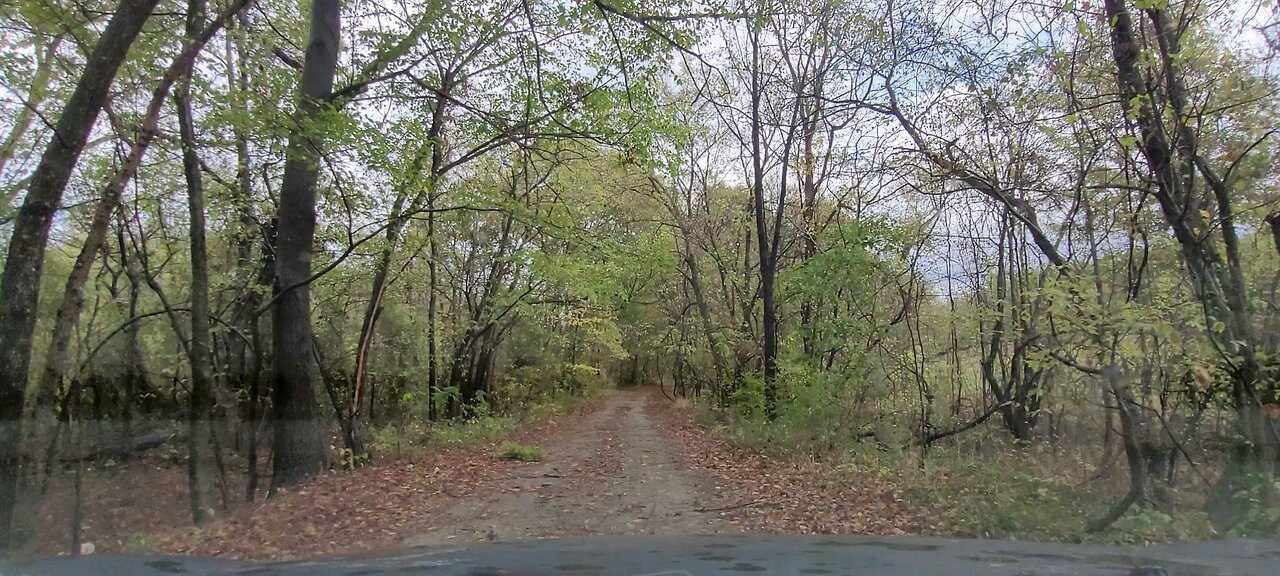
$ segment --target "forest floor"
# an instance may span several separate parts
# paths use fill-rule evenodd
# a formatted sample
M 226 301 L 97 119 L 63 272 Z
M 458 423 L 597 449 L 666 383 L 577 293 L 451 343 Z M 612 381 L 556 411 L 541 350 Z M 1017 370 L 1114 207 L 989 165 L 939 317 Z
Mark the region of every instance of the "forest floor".
M 769 455 L 755 449 L 733 445 L 698 421 L 694 408 L 682 408 L 655 391 L 649 397 L 649 414 L 676 447 L 683 467 L 709 482 L 716 491 L 717 510 L 724 520 L 746 531 L 793 534 L 841 534 L 953 536 L 957 531 L 942 521 L 940 511 L 905 498 L 900 476 L 880 470 Z
M 327 474 L 303 486 L 250 506 L 244 506 L 201 528 L 155 525 L 117 526 L 113 534 L 88 535 L 100 552 L 131 551 L 264 560 L 307 558 L 407 546 L 439 546 L 515 540 L 601 535 L 685 535 L 748 532 L 891 534 L 947 534 L 934 511 L 906 503 L 889 479 L 862 471 L 783 461 L 731 446 L 696 421 L 692 410 L 680 408 L 651 387 L 606 393 L 573 413 L 515 432 L 513 439 L 543 449 L 541 462 L 519 462 L 498 458 L 496 444 L 438 451 L 420 457 L 387 460 L 352 471 Z

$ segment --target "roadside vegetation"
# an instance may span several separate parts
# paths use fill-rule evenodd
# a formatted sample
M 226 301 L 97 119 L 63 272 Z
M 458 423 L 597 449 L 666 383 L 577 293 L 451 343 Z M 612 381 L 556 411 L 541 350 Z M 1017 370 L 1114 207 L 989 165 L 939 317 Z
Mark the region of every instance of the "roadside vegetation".
M 558 392 L 539 399 L 524 398 L 520 407 L 496 412 L 486 404 L 481 404 L 469 417 L 441 422 L 432 422 L 424 417 L 409 417 L 404 420 L 372 431 L 370 450 L 372 455 L 390 458 L 410 458 L 445 448 L 471 447 L 488 444 L 510 436 L 522 429 L 556 421 L 561 417 L 579 410 L 606 389 L 594 383 L 579 393 Z M 499 447 L 499 453 L 505 455 L 505 447 L 509 444 L 505 442 Z M 524 448 L 517 444 L 511 444 L 518 449 Z

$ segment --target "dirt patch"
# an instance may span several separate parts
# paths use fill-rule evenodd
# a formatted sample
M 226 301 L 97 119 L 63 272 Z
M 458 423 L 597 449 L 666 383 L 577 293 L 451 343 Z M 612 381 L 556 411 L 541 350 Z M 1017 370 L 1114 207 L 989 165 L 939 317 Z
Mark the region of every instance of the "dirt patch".
M 97 551 L 118 552 L 131 547 L 138 532 L 180 527 L 191 523 L 185 459 L 173 448 L 164 448 L 147 453 L 136 455 L 126 463 L 91 463 L 83 466 L 81 492 L 82 502 L 81 541 L 93 543 Z M 35 529 L 36 555 L 66 554 L 71 546 L 75 501 L 74 472 L 65 469 L 52 479 L 49 494 L 40 501 Z M 232 462 L 236 470 L 245 470 L 239 462 Z
M 396 547 L 408 535 L 420 533 L 427 522 L 459 502 L 481 498 L 501 490 L 502 483 L 520 468 L 520 463 L 496 457 L 496 442 L 472 448 L 445 450 L 420 459 L 392 461 L 364 467 L 355 471 L 331 473 L 202 528 L 188 528 L 162 536 L 149 548 L 155 552 L 225 558 L 263 560 L 304 559 Z M 511 438 L 534 445 L 556 437 L 582 418 L 589 418 L 604 407 L 605 400 L 596 400 L 572 413 L 519 431 Z
M 603 407 L 542 446 L 546 456 L 542 462 L 519 465 L 494 494 L 461 500 L 433 520 L 429 529 L 405 539 L 405 544 L 433 546 L 476 542 L 600 535 L 655 534 L 669 535 L 710 534 L 739 531 L 716 512 L 700 511 L 717 498 L 705 489 L 706 482 L 681 464 L 672 443 L 652 421 L 646 407 L 649 395 L 642 391 L 621 391 L 608 396 Z

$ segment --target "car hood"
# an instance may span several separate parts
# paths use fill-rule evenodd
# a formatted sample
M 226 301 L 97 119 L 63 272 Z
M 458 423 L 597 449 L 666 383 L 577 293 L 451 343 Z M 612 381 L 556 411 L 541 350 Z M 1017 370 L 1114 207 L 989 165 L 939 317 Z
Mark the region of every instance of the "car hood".
M 369 576 L 393 575 L 468 576 L 493 575 L 662 576 L 709 574 L 727 575 L 756 573 L 811 575 L 943 576 L 1120 575 L 1152 576 L 1275 576 L 1280 573 L 1280 541 L 1226 540 L 1141 548 L 1127 548 L 1028 542 L 897 537 L 820 536 L 741 536 L 693 537 L 601 537 L 585 539 L 523 541 L 452 548 L 418 549 L 298 562 L 254 563 L 195 558 L 133 555 L 103 555 L 9 563 L 0 562 L 0 574 L 20 576 L 140 575 Z

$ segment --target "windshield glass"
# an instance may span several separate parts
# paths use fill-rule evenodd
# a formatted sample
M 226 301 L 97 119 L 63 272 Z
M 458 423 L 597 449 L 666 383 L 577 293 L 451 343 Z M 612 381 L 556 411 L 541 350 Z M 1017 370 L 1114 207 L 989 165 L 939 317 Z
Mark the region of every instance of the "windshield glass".
M 308 559 L 372 551 L 588 536 L 806 534 L 949 537 L 1133 546 L 1280 535 L 1280 221 L 1278 159 L 1280 28 L 1275 3 L 1249 0 L 1145 0 L 972 2 L 832 0 L 521 0 L 20 0 L 0 5 L 0 244 L 0 548 L 17 559 L 131 552 L 247 560 Z

